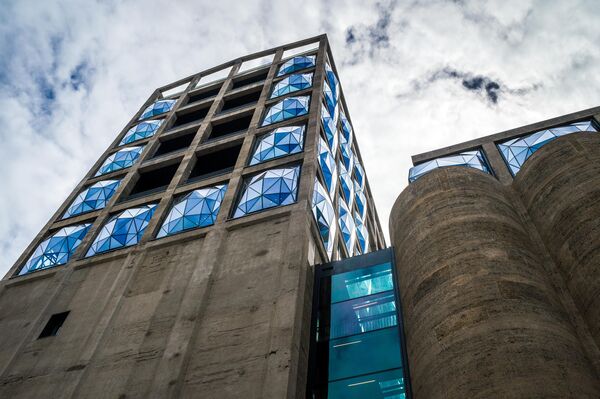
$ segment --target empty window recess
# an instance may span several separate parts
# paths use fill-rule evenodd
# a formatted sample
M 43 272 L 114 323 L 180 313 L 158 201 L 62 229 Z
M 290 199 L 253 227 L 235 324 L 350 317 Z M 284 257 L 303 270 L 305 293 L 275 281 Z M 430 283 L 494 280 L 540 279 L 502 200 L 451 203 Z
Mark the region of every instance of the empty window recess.
M 213 139 L 237 133 L 245 130 L 248 128 L 252 118 L 252 114 L 248 114 L 233 120 L 226 122 L 212 125 L 212 129 L 210 134 L 209 139 Z
M 190 132 L 167 140 L 161 141 L 157 150 L 154 154 L 153 158 L 157 157 L 183 149 L 188 148 L 192 142 L 195 136 L 197 128 Z
M 130 193 L 128 199 L 139 197 L 148 194 L 164 190 L 168 186 L 175 174 L 179 165 L 178 162 L 161 168 L 145 172 L 141 172 L 139 178 Z
M 193 181 L 221 174 L 227 173 L 233 170 L 241 149 L 241 144 L 203 155 L 199 155 L 193 168 L 188 180 Z
M 225 99 L 222 107 L 221 112 L 228 111 L 236 108 L 240 108 L 246 106 L 256 103 L 259 100 L 261 92 L 260 89 L 252 92 L 238 96 L 230 98 Z
M 222 84 L 220 84 L 210 88 L 204 89 L 202 91 L 194 93 L 190 93 L 188 100 L 188 104 L 194 103 L 202 100 L 216 96 L 219 92 L 221 88 Z
M 38 338 L 39 339 L 47 337 L 56 336 L 59 330 L 62 326 L 70 312 L 71 311 L 67 311 L 61 313 L 53 314 L 48 321 L 40 334 Z
M 249 76 L 245 76 L 238 78 L 234 79 L 231 89 L 232 90 L 252 84 L 264 81 L 267 77 L 269 69 L 265 69 L 265 70 L 260 72 L 256 74 L 253 74 Z
M 207 114 L 211 106 L 207 106 L 190 112 L 184 113 L 176 113 L 176 120 L 170 129 L 180 126 L 199 121 L 203 119 Z

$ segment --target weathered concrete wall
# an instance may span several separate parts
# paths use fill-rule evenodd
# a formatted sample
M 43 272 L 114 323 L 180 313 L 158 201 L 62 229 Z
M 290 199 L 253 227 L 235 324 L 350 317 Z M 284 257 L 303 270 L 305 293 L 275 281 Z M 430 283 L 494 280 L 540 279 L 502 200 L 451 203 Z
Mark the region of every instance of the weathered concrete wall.
M 526 162 L 512 184 L 520 194 L 524 204 L 560 271 L 579 311 L 585 320 L 597 346 L 600 345 L 600 215 L 600 134 L 582 133 L 562 137 L 548 144 L 538 151 Z
M 513 192 L 491 176 L 473 169 L 453 167 L 433 171 L 409 186 L 396 201 L 390 219 L 392 243 L 395 247 L 400 291 L 402 298 L 407 344 L 414 394 L 416 398 L 564 398 L 568 397 L 587 398 L 600 397 L 600 383 L 544 265 L 543 257 L 532 242 L 532 236 L 518 210 Z
M 321 262 L 315 249 L 309 250 L 310 222 L 306 212 L 283 210 L 276 215 L 270 216 L 260 223 L 238 223 L 226 228 L 213 228 L 206 236 L 194 232 L 186 239 L 177 238 L 165 244 L 157 241 L 140 252 L 131 251 L 128 256 L 113 256 L 71 269 L 61 269 L 3 286 L 0 302 L 0 364 L 6 370 L 0 381 L 0 398 L 134 398 L 165 397 L 274 398 L 294 397 L 304 392 L 308 337 L 302 332 L 310 327 L 310 275 L 309 262 Z M 71 312 L 57 336 L 38 340 L 37 336 L 50 315 L 66 310 Z

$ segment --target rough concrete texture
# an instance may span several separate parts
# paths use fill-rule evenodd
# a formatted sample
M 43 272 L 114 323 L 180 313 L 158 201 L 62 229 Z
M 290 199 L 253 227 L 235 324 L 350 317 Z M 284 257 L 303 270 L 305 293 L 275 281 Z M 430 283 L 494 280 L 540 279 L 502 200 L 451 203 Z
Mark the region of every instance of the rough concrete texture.
M 519 210 L 518 200 L 510 187 L 504 186 L 493 177 L 473 169 L 454 167 L 434 170 L 409 186 L 397 199 L 390 218 L 392 243 L 395 247 L 397 269 L 405 321 L 408 355 L 415 398 L 600 398 L 600 382 L 544 264 L 544 258 Z
M 306 212 L 282 212 L 260 223 L 213 229 L 205 236 L 153 246 L 137 253 L 101 261 L 73 270 L 65 281 L 62 275 L 67 269 L 18 284 L 4 286 L 0 300 L 0 361 L 5 371 L 0 382 L 0 398 L 148 398 L 152 397 L 255 398 L 273 398 L 296 397 L 297 390 L 303 393 L 305 381 L 299 377 L 298 367 L 306 366 L 306 353 L 300 329 L 311 324 L 305 303 L 312 293 L 305 289 L 309 276 L 307 240 L 290 247 L 289 243 L 299 233 L 308 238 L 310 225 Z M 67 309 L 71 312 L 57 336 L 36 340 L 49 315 Z M 30 325 L 41 314 L 39 325 Z
M 600 174 L 600 134 L 582 133 L 565 136 L 546 145 L 529 159 L 515 179 L 513 185 L 520 195 L 526 208 L 557 265 L 572 297 L 580 313 L 586 322 L 597 346 L 600 346 L 600 273 L 598 272 L 600 264 L 600 186 L 597 181 Z

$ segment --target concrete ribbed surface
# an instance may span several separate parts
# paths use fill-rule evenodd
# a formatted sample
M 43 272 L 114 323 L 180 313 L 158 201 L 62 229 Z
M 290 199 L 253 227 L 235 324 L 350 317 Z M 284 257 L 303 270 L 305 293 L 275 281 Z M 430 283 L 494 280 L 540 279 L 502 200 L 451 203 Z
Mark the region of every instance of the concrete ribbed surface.
M 549 279 L 538 254 L 530 241 L 530 235 L 515 209 L 511 192 L 492 177 L 473 169 L 454 167 L 433 171 L 408 187 L 397 199 L 390 218 L 391 241 L 395 248 L 399 283 L 403 304 L 408 352 L 415 398 L 600 398 L 598 382 L 587 358 Z

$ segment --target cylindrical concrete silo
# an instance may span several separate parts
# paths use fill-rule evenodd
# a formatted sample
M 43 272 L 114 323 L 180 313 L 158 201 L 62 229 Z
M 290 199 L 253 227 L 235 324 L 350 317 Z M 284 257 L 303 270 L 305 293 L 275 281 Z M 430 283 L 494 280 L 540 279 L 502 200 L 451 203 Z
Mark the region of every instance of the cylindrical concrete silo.
M 390 217 L 391 239 L 396 251 L 396 264 L 402 301 L 408 352 L 415 398 L 600 398 L 599 383 L 549 279 L 538 254 L 530 241 L 529 234 L 514 207 L 511 191 L 491 176 L 470 168 L 450 167 L 431 172 L 410 185 L 397 199 Z
M 527 161 L 513 182 L 513 186 L 519 193 L 548 250 L 554 259 L 565 281 L 570 293 L 598 346 L 600 346 L 600 133 L 578 133 L 559 138 L 541 148 Z

